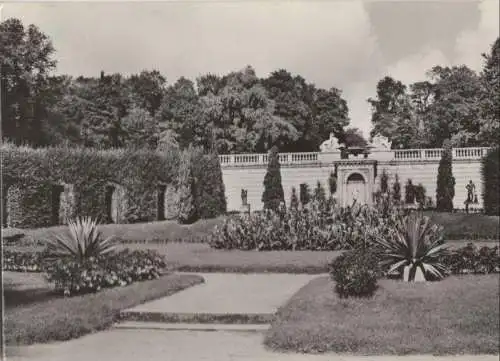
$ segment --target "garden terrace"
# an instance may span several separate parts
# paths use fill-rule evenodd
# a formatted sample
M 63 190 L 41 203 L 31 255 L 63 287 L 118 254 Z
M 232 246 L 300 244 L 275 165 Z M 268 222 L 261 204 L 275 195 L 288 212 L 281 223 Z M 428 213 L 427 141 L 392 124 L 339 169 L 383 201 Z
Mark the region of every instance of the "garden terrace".
M 354 155 L 350 154 L 346 156 L 338 149 L 322 152 L 292 153 L 279 153 L 281 174 L 286 204 L 290 201 L 292 186 L 298 190 L 300 184 L 307 183 L 312 188 L 319 181 L 327 190 L 328 178 L 332 172 L 338 177 L 338 188 L 334 196 L 344 205 L 344 198 L 348 204 L 350 191 L 346 188 L 342 188 L 342 184 L 347 183 L 349 174 L 358 173 L 363 177 L 365 188 L 365 201 L 371 204 L 371 194 L 379 189 L 380 175 L 384 169 L 389 176 L 389 182 L 391 187 L 397 173 L 402 186 L 402 200 L 405 195 L 404 186 L 409 178 L 416 185 L 421 183 L 425 190 L 426 196 L 431 198 L 435 205 L 436 186 L 438 165 L 444 149 L 408 149 L 396 150 L 375 148 L 367 150 L 367 154 Z M 242 205 L 240 197 L 242 188 L 247 190 L 247 200 L 252 210 L 259 210 L 263 208 L 261 197 L 264 189 L 262 184 L 269 159 L 269 154 L 228 154 L 219 156 L 222 169 L 229 211 L 239 211 Z M 467 198 L 466 185 L 471 179 L 475 185 L 479 203 L 470 205 L 470 211 L 482 210 L 482 195 L 481 161 L 491 148 L 478 147 L 476 148 L 452 148 L 452 158 L 453 174 L 456 181 L 454 203 L 454 209 L 465 209 L 464 203 Z M 342 169 L 346 169 L 345 175 L 342 174 Z

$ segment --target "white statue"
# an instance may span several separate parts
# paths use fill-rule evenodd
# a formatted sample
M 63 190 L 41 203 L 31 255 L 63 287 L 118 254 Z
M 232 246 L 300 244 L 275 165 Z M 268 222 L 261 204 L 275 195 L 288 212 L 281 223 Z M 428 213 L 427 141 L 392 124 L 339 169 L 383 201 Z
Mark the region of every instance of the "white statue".
M 373 148 L 377 150 L 390 150 L 391 148 L 391 144 L 388 139 L 388 138 L 378 135 L 374 137 L 373 138 L 371 144 L 372 148 Z
M 321 153 L 322 152 L 330 152 L 337 151 L 340 146 L 337 139 L 333 133 L 330 133 L 330 138 L 322 143 L 320 146 Z

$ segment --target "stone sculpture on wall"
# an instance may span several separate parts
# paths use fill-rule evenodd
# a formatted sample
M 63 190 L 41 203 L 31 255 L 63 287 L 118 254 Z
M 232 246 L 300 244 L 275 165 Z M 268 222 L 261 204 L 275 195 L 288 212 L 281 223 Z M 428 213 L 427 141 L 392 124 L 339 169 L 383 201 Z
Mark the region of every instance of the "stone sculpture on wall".
M 388 139 L 388 138 L 378 135 L 372 138 L 371 147 L 376 150 L 390 150 L 391 148 L 391 144 Z
M 321 153 L 322 152 L 337 152 L 340 145 L 338 142 L 338 140 L 333 133 L 330 133 L 330 138 L 322 143 L 320 146 Z

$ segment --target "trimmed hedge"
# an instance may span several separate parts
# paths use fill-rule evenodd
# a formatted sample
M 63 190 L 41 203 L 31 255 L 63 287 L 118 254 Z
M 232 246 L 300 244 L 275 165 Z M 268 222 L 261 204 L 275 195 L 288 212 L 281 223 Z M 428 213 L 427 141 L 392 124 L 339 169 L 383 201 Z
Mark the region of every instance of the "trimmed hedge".
M 481 172 L 483 184 L 483 191 L 482 195 L 483 199 L 484 210 L 487 215 L 500 215 L 500 163 L 500 148 L 497 147 L 489 152 L 482 160 Z
M 3 157 L 3 191 L 7 199 L 5 203 L 7 213 L 3 220 L 5 226 L 21 228 L 38 228 L 63 223 L 63 219 L 77 216 L 89 216 L 97 219 L 102 223 L 113 223 L 113 218 L 119 223 L 130 223 L 152 221 L 166 217 L 176 219 L 178 204 L 174 193 L 178 190 L 180 153 L 177 149 L 161 151 L 120 149 L 110 150 L 99 150 L 87 148 L 75 148 L 59 147 L 34 149 L 27 147 L 18 147 L 11 144 L 4 144 L 1 149 Z M 205 184 L 213 182 L 213 172 L 199 171 L 196 180 L 197 184 Z M 211 214 L 219 215 L 225 211 L 225 204 L 215 211 L 202 211 L 202 215 Z M 160 207 L 159 194 L 164 194 L 166 200 L 164 205 Z M 211 157 L 199 153 L 198 157 Z M 163 211 L 165 215 L 157 214 Z
M 160 152 L 137 150 L 111 150 L 107 151 L 84 148 L 67 148 L 63 147 L 36 149 L 25 147 L 17 147 L 7 144 L 2 147 L 3 159 L 3 178 L 8 195 L 7 208 L 7 222 L 9 227 L 32 228 L 48 226 L 60 223 L 53 210 L 59 210 L 59 204 L 55 204 L 58 198 L 53 196 L 53 192 L 61 192 L 55 186 L 66 185 L 66 189 L 72 189 L 71 195 L 63 191 L 62 213 L 71 216 L 77 215 L 94 217 L 105 223 L 111 223 L 113 217 L 109 208 L 110 201 L 116 201 L 118 209 L 123 208 L 118 218 L 125 223 L 157 220 L 157 191 L 159 185 L 172 183 L 178 172 L 179 155 L 174 151 Z M 123 196 L 114 200 L 111 192 L 114 188 L 123 190 Z

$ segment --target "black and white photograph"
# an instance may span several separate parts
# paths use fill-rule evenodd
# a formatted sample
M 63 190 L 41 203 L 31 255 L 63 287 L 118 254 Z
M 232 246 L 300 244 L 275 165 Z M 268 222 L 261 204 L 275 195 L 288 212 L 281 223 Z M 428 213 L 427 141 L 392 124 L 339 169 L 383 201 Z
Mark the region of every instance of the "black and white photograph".
M 0 1 L 1 245 L 1 361 L 499 361 L 500 351 L 500 5 L 498 0 L 314 0 Z

